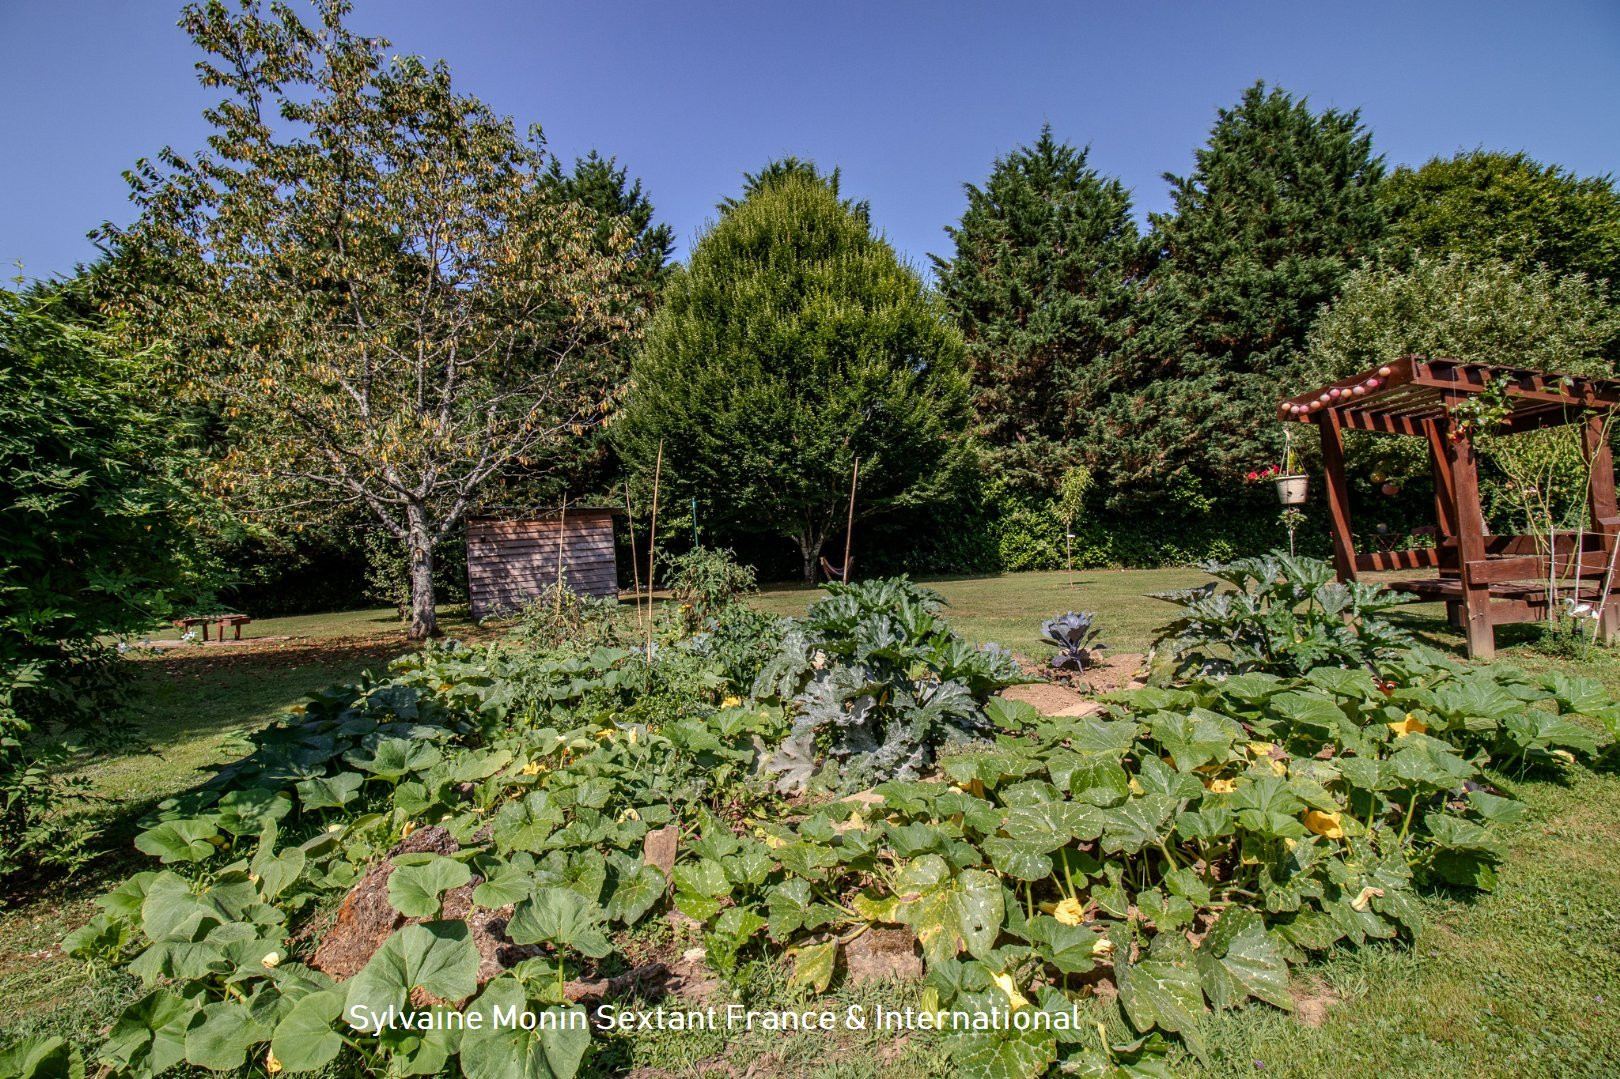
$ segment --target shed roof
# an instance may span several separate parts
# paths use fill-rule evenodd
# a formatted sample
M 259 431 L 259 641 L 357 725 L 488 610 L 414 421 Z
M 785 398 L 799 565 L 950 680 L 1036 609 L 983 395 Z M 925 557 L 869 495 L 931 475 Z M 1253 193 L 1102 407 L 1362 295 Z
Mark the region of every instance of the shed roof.
M 1506 395 L 1510 411 L 1501 431 L 1511 433 L 1577 422 L 1588 409 L 1607 410 L 1620 406 L 1620 381 L 1585 377 L 1449 359 L 1408 356 L 1280 401 L 1278 415 L 1282 421 L 1312 422 L 1322 412 L 1333 412 L 1344 429 L 1423 436 L 1425 422 L 1443 423 L 1449 419 L 1448 406 L 1460 398 L 1479 394 L 1501 378 L 1507 378 Z

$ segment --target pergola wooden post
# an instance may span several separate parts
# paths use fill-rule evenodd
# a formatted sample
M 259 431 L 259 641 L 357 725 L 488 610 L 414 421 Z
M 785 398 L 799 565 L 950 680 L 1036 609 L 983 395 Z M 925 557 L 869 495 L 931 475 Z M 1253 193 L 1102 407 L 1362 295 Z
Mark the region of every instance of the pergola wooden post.
M 1342 434 L 1339 417 L 1336 412 L 1329 410 L 1316 417 L 1324 461 L 1324 474 L 1335 568 L 1341 582 L 1356 579 L 1354 542 L 1350 522 L 1349 488 L 1345 466 Z
M 1620 381 L 1579 378 L 1507 367 L 1412 356 L 1282 401 L 1277 415 L 1285 422 L 1314 422 L 1321 436 L 1326 496 L 1336 572 L 1341 581 L 1355 580 L 1358 572 L 1433 568 L 1434 577 L 1387 582 L 1389 587 L 1446 602 L 1452 623 L 1465 631 L 1469 655 L 1488 659 L 1495 654 L 1494 626 L 1548 617 L 1554 601 L 1548 582 L 1558 584 L 1559 598 L 1573 598 L 1602 610 L 1598 630 L 1605 642 L 1620 636 L 1620 573 L 1608 573 L 1620 538 L 1608 420 L 1620 403 Z M 1478 459 L 1468 424 L 1455 419 L 1459 404 L 1488 390 L 1507 402 L 1499 435 L 1581 423 L 1584 459 L 1589 467 L 1586 528 L 1547 536 L 1498 536 L 1487 533 L 1478 489 Z M 1344 430 L 1423 437 L 1428 445 L 1435 488 L 1436 542 L 1434 549 L 1355 553 L 1343 442 Z
M 1588 517 L 1591 529 L 1605 537 L 1603 549 L 1612 551 L 1620 535 L 1620 513 L 1617 509 L 1612 453 L 1608 438 L 1608 423 L 1603 415 L 1588 416 L 1583 432 L 1583 458 L 1588 467 L 1591 478 L 1588 488 Z M 1620 603 L 1606 605 L 1603 609 L 1599 629 L 1601 637 L 1607 643 L 1620 637 Z
M 1482 507 L 1479 498 L 1477 456 L 1468 433 L 1453 428 L 1448 433 L 1448 464 L 1453 483 L 1451 498 L 1463 601 L 1462 612 L 1469 656 L 1489 659 L 1494 657 L 1495 647 L 1494 632 L 1489 613 L 1489 582 L 1483 579 L 1483 564 L 1486 557 Z

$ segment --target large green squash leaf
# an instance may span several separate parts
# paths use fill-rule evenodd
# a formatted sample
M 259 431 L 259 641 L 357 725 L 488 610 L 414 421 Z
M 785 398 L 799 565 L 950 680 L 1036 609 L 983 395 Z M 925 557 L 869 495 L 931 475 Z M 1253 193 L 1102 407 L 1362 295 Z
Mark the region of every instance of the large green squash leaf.
M 213 817 L 179 818 L 164 822 L 139 834 L 135 840 L 135 847 L 144 853 L 157 857 L 164 863 L 203 861 L 217 853 L 216 840 L 221 838 Z
M 392 934 L 348 984 L 348 1006 L 362 1006 L 379 1015 L 390 1006 L 406 1008 L 412 990 L 419 987 L 443 1001 L 459 1001 L 475 993 L 480 959 L 466 924 L 458 920 L 411 924 Z
M 520 1025 L 498 1024 L 498 1017 L 525 1013 L 531 1006 L 523 987 L 510 975 L 491 979 L 480 996 L 468 1006 L 468 1014 L 481 1016 L 476 1029 L 468 1029 L 461 1038 L 460 1065 L 464 1079 L 570 1079 L 577 1074 L 592 1037 L 583 1008 L 553 1008 L 537 1014 L 536 1030 L 524 1030 Z
M 1161 954 L 1150 954 L 1134 964 L 1123 960 L 1116 960 L 1115 973 L 1121 1003 L 1134 1028 L 1145 1033 L 1157 1027 L 1180 1034 L 1194 1052 L 1202 1056 L 1203 1048 L 1197 1027 L 1204 1012 L 1203 993 L 1199 978 L 1181 940 L 1178 948 L 1156 948 Z
M 271 1040 L 271 1052 L 288 1071 L 309 1071 L 324 1067 L 334 1059 L 343 1047 L 343 1039 L 334 1028 L 344 1008 L 346 992 L 342 988 L 315 992 L 301 997 L 276 1027 Z
M 84 1061 L 78 1048 L 59 1036 L 25 1038 L 0 1052 L 0 1075 L 12 1079 L 84 1079 Z
M 297 782 L 296 787 L 301 805 L 306 812 L 329 808 L 342 809 L 356 798 L 364 782 L 364 778 L 359 772 L 345 771 L 334 775 L 318 777 Z
M 140 1076 L 156 1076 L 184 1059 L 187 1027 L 198 1010 L 198 1002 L 183 999 L 167 989 L 157 989 L 126 1008 L 114 1025 L 102 1050 L 102 1058 L 121 1070 Z
M 252 1045 L 270 1040 L 273 1030 L 272 1025 L 263 1019 L 244 1001 L 228 1000 L 205 1005 L 188 1029 L 185 1040 L 186 1061 L 192 1065 L 216 1071 L 231 1071 L 243 1066 Z
M 1293 1010 L 1293 1001 L 1289 992 L 1287 964 L 1278 946 L 1268 935 L 1259 914 L 1245 908 L 1229 907 L 1216 922 L 1195 953 L 1202 986 L 1212 1005 L 1218 1010 L 1234 1007 L 1251 995 L 1284 1010 Z
M 508 936 L 517 944 L 549 943 L 555 946 L 571 948 L 580 953 L 595 958 L 605 957 L 614 950 L 601 929 L 604 913 L 600 907 L 568 888 L 542 888 L 518 904 L 507 927 Z
M 1006 1030 L 978 1033 L 955 1033 L 947 1039 L 947 1047 L 960 1075 L 974 1079 L 1024 1079 L 1044 1075 L 1056 1058 L 1056 1039 L 1053 1031 L 1048 1030 Z
M 387 897 L 391 906 L 406 917 L 435 918 L 440 910 L 443 893 L 471 882 L 471 871 L 464 862 L 432 853 L 423 860 L 406 862 L 399 858 L 387 881 Z

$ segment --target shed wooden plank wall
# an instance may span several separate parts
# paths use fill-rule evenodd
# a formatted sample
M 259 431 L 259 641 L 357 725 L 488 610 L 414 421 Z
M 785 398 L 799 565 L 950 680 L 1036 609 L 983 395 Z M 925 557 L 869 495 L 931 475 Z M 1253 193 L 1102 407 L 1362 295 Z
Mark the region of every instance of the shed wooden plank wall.
M 524 520 L 473 518 L 467 522 L 467 558 L 470 607 L 474 619 L 520 608 L 557 582 L 560 539 L 564 583 L 578 594 L 602 597 L 617 595 L 617 576 L 611 512 L 582 510 L 568 512 L 564 518 L 553 516 Z

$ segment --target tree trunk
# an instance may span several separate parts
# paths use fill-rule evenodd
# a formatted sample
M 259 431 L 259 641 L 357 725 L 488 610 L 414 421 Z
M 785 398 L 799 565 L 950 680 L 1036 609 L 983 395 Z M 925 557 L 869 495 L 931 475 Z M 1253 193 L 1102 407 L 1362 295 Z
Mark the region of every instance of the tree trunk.
M 436 620 L 436 601 L 433 577 L 433 548 L 425 508 L 410 505 L 407 509 L 408 527 L 408 554 L 410 591 L 409 636 L 411 640 L 424 640 L 439 635 Z
M 796 539 L 802 555 L 804 579 L 805 583 L 813 585 L 816 581 L 819 560 L 823 546 L 825 537 L 818 532 L 800 534 Z

